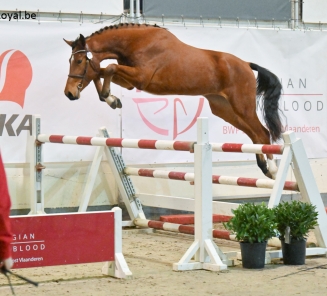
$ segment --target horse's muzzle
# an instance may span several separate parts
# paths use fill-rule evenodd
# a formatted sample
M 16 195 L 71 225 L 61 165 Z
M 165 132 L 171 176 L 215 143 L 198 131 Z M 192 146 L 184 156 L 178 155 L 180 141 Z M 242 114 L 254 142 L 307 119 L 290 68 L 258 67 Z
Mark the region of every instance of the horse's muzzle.
M 71 92 L 68 92 L 64 94 L 71 100 L 76 100 L 80 98 L 78 96 L 74 96 Z

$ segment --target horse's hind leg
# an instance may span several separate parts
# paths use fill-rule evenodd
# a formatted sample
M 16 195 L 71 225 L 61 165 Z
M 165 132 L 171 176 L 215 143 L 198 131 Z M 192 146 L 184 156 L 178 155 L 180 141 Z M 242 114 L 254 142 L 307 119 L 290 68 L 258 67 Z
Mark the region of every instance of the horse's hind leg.
M 271 154 L 267 154 L 267 162 L 262 154 L 256 154 L 257 163 L 258 165 L 266 176 L 272 179 L 275 179 L 276 177 L 277 172 L 278 168 L 274 159 L 273 159 Z M 268 161 L 268 166 L 267 164 Z
M 251 139 L 254 144 L 270 144 L 270 135 L 268 131 L 261 123 L 256 116 L 246 121 L 238 117 L 238 122 L 240 122 L 240 129 L 246 133 Z M 258 167 L 260 168 L 264 175 L 272 179 L 275 179 L 277 173 L 277 169 L 278 169 L 272 154 L 267 154 L 267 162 L 263 154 L 256 154 L 256 158 Z
M 243 113 L 247 110 L 235 110 L 241 112 L 236 112 L 227 99 L 221 96 L 217 95 L 210 95 L 206 96 L 208 100 L 213 114 L 221 118 L 235 127 L 247 134 L 250 138 L 254 144 L 270 144 L 270 136 L 268 131 L 260 122 L 256 114 L 255 109 L 247 113 Z M 278 167 L 274 164 L 273 155 L 269 154 L 267 156 L 269 167 L 265 158 L 261 153 L 256 155 L 257 164 L 265 176 L 274 179 Z
M 237 119 L 242 123 L 240 129 L 246 133 L 251 139 L 254 144 L 270 144 L 270 136 L 269 132 L 261 123 L 256 115 L 246 121 L 241 118 Z M 267 162 L 263 154 L 256 154 L 257 164 L 264 174 L 271 179 L 275 179 L 277 173 L 277 169 L 278 169 L 272 154 L 267 154 Z
M 269 131 L 262 125 L 258 118 L 256 114 L 248 120 L 243 120 L 242 129 L 251 139 L 254 144 L 271 144 Z M 263 154 L 256 154 L 257 164 L 264 174 L 271 179 L 275 179 L 277 173 L 277 169 L 278 169 L 272 154 L 266 154 L 267 162 Z

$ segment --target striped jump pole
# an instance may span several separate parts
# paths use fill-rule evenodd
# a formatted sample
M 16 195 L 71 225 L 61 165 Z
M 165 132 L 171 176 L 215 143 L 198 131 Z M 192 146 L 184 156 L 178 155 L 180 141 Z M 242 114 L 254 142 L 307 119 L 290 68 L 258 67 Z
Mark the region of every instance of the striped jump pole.
M 176 215 L 168 215 L 160 216 L 160 221 L 165 222 L 175 223 L 184 224 L 194 224 L 195 220 L 194 214 L 180 214 Z M 228 222 L 233 217 L 231 216 L 217 214 L 213 214 L 212 222 L 215 223 Z
M 142 219 L 138 218 L 134 220 L 134 224 L 140 227 L 152 228 L 155 229 L 168 231 L 181 233 L 186 234 L 190 234 L 194 235 L 195 233 L 195 228 L 192 226 L 167 222 Z M 212 234 L 213 237 L 216 238 L 228 240 L 235 240 L 235 235 L 230 234 L 230 232 L 226 230 L 221 230 L 213 229 Z
M 111 147 L 132 148 L 146 149 L 165 150 L 186 151 L 193 152 L 194 148 L 194 142 L 182 141 L 151 140 L 141 139 L 134 139 L 112 138 L 95 137 L 75 136 L 55 135 L 39 134 L 36 139 L 41 143 L 50 143 L 71 144 L 80 145 L 103 146 Z
M 80 145 L 103 146 L 112 147 L 145 149 L 164 150 L 186 151 L 193 152 L 195 142 L 191 141 L 176 141 L 162 140 L 140 139 L 109 138 L 97 137 L 75 136 L 57 135 L 39 134 L 37 137 L 37 141 L 41 143 L 50 143 L 71 144 Z M 281 155 L 283 153 L 284 145 L 272 145 L 250 144 L 226 143 L 210 143 L 213 152 L 225 152 L 244 153 L 267 154 L 277 154 Z
M 167 231 L 179 233 L 186 234 L 194 235 L 195 231 L 194 226 L 181 224 L 162 221 L 149 220 L 138 218 L 134 220 L 134 224 L 140 227 L 150 228 L 154 229 Z M 212 237 L 214 238 L 227 240 L 236 241 L 236 235 L 229 232 L 230 231 L 224 230 L 212 229 Z M 274 237 L 268 240 L 267 244 L 272 247 L 281 247 L 281 243 L 278 237 Z M 312 241 L 309 241 L 305 244 L 309 247 L 310 245 L 311 247 L 317 245 Z
M 276 154 L 280 155 L 283 154 L 284 146 L 282 145 L 273 145 L 253 144 L 249 144 L 227 143 L 211 143 L 213 152 L 225 152 L 244 153 L 265 154 Z
M 194 173 L 179 172 L 173 171 L 158 170 L 148 169 L 143 169 L 128 167 L 124 169 L 125 174 L 130 175 L 146 177 L 159 178 L 165 179 L 180 180 L 185 181 L 194 182 Z M 215 184 L 229 185 L 249 187 L 265 188 L 269 189 L 273 189 L 275 184 L 275 180 L 269 179 L 262 179 L 239 177 L 226 176 L 212 175 L 212 183 Z M 295 191 L 299 191 L 298 184 L 295 182 L 290 181 L 286 181 L 283 188 L 284 190 Z

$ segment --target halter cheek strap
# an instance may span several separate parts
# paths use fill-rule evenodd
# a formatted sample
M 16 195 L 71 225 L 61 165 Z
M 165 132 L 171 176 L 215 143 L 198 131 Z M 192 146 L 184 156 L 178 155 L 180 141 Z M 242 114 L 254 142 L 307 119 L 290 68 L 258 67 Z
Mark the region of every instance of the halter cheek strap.
M 87 53 L 86 56 L 87 59 L 83 74 L 80 75 L 76 74 L 68 74 L 68 77 L 73 78 L 80 78 L 81 80 L 77 87 L 79 91 L 83 88 L 83 82 L 85 78 L 86 72 L 87 74 L 87 69 L 91 59 L 93 57 L 91 52 L 90 52 L 86 50 L 79 50 L 77 51 L 72 53 L 71 57 L 75 57 L 73 56 L 78 53 L 85 52 Z M 94 69 L 92 66 L 91 67 Z
M 68 77 L 75 78 L 79 78 L 84 79 L 87 69 L 88 60 L 87 59 L 87 63 L 85 67 L 84 71 L 82 75 L 72 74 L 71 75 L 69 72 Z M 74 51 L 71 55 L 71 58 L 74 57 L 75 54 L 83 52 L 88 52 L 85 50 L 79 50 L 75 52 Z

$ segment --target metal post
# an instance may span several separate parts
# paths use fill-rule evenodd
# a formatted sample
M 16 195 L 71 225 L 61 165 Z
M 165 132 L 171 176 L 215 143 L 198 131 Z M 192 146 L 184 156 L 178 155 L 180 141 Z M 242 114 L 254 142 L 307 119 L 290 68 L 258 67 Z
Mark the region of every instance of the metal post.
M 299 15 L 299 1 L 297 0 L 293 1 L 295 2 L 294 15 L 295 24 L 295 28 L 298 27 Z
M 30 171 L 30 205 L 31 209 L 29 213 L 33 215 L 38 214 L 44 214 L 44 201 L 43 178 L 43 173 L 44 165 L 43 167 L 42 145 L 37 142 L 37 137 L 40 132 L 41 119 L 39 115 L 33 115 L 32 119 L 32 123 L 33 127 L 32 130 L 32 134 L 29 140 L 30 141 L 29 145 L 30 149 L 29 153 Z
M 295 26 L 295 21 L 294 23 L 295 15 L 295 0 L 291 0 L 291 29 L 294 30 Z
M 140 23 L 140 0 L 136 0 L 136 22 L 139 23 Z
M 133 22 L 134 20 L 134 15 L 135 17 L 134 12 L 134 0 L 130 0 L 130 18 Z

